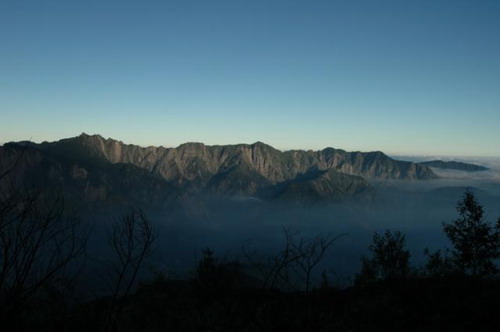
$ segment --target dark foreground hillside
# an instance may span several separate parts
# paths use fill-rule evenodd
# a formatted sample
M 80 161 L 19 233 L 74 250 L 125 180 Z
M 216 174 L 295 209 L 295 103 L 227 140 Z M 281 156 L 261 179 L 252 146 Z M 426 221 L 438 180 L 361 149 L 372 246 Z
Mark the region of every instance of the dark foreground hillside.
M 38 331 L 239 331 L 475 331 L 500 331 L 498 316 L 500 312 L 500 281 L 465 278 L 415 278 L 397 282 L 383 282 L 340 290 L 327 286 L 308 292 L 283 292 L 276 289 L 248 288 L 234 280 L 219 280 L 210 286 L 200 287 L 200 280 L 183 281 L 161 280 L 142 286 L 138 291 L 114 304 L 121 309 L 110 317 L 111 302 L 106 298 L 78 305 L 68 310 L 46 312 L 43 317 L 31 317 L 23 322 L 24 327 L 11 330 Z

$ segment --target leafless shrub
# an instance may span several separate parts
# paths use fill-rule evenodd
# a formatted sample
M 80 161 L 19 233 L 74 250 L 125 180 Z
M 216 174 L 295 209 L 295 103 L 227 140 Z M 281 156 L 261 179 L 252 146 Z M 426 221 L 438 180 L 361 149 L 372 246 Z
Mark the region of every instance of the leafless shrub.
M 151 253 L 152 249 L 152 245 L 156 238 L 151 222 L 141 210 L 132 208 L 131 211 L 112 223 L 111 227 L 108 231 L 108 242 L 116 258 L 115 262 L 111 264 L 108 274 L 108 280 L 112 288 L 112 295 L 110 311 L 108 319 L 108 326 L 113 330 L 117 329 L 122 309 L 122 305 L 119 299 L 129 294 L 135 282 L 142 264 Z
M 318 235 L 311 238 L 302 237 L 298 237 L 299 233 L 291 230 L 290 228 L 283 227 L 283 248 L 275 255 L 263 262 L 255 259 L 255 255 L 251 254 L 243 247 L 244 255 L 257 270 L 264 283 L 264 287 L 277 288 L 288 291 L 304 291 L 309 294 L 313 285 L 313 271 L 321 261 L 329 248 L 334 242 L 342 236 L 333 236 L 332 234 L 322 235 Z
M 80 259 L 84 258 L 87 235 L 82 229 L 80 220 L 65 216 L 64 201 L 60 193 L 14 185 L 11 176 L 17 167 L 20 167 L 22 152 L 12 166 L 7 168 L 0 176 L 0 316 L 2 320 L 18 318 L 43 288 L 74 277 L 79 271 L 78 266 L 72 265 L 81 263 Z

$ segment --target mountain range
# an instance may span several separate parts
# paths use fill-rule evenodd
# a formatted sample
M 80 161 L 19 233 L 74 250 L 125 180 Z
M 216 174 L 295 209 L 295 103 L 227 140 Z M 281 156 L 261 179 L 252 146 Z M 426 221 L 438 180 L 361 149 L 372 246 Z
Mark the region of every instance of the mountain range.
M 332 202 L 348 199 L 363 200 L 371 198 L 376 194 L 372 182 L 389 179 L 410 180 L 430 180 L 438 177 L 428 166 L 393 159 L 381 152 L 347 152 L 341 149 L 329 148 L 318 151 L 291 150 L 281 151 L 263 143 L 207 146 L 201 143 L 185 143 L 175 148 L 157 147 L 144 147 L 128 144 L 98 135 L 82 134 L 76 137 L 38 144 L 30 142 L 12 142 L 0 147 L 0 174 L 8 172 L 14 183 L 61 190 L 74 201 L 85 202 L 134 204 L 139 203 L 164 205 L 200 194 L 234 197 L 252 197 L 267 201 Z

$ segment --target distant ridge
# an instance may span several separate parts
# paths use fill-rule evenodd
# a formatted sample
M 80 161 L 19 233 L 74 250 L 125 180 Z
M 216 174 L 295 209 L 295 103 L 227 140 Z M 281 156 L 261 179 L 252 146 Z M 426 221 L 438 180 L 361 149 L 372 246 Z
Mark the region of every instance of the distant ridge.
M 419 162 L 418 164 L 423 166 L 439 168 L 443 169 L 458 170 L 470 172 L 484 171 L 488 170 L 488 168 L 481 166 L 473 164 L 466 163 L 454 161 L 431 160 L 433 161 Z
M 76 195 L 81 191 L 94 193 L 84 197 L 99 200 L 116 199 L 124 201 L 134 198 L 135 192 L 140 192 L 138 199 L 155 201 L 161 203 L 164 199 L 202 193 L 230 196 L 238 195 L 251 196 L 266 200 L 335 201 L 347 199 L 369 199 L 375 193 L 370 181 L 384 179 L 425 180 L 437 178 L 434 172 L 424 165 L 394 160 L 381 152 L 347 152 L 341 149 L 329 148 L 318 151 L 291 150 L 282 152 L 264 143 L 207 146 L 202 143 L 184 143 L 175 148 L 155 147 L 140 147 L 97 135 L 82 134 L 76 137 L 38 144 L 30 143 L 9 143 L 0 148 L 0 170 L 8 167 L 8 160 L 12 161 L 15 155 L 24 149 L 26 156 L 30 161 L 26 169 L 26 176 L 46 178 L 54 177 L 53 182 L 60 182 L 62 186 L 72 188 Z

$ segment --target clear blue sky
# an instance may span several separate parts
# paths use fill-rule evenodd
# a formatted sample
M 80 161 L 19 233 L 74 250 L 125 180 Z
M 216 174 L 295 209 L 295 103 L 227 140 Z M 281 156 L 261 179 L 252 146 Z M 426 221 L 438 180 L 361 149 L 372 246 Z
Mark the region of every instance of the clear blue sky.
M 40 141 L 93 133 L 135 144 L 174 146 L 187 141 L 199 141 L 209 144 L 247 143 L 262 141 L 282 149 L 296 148 L 317 149 L 330 146 L 352 150 L 381 150 L 387 153 L 500 156 L 500 1 L 462 0 L 379 1 L 249 0 L 152 1 L 66 0 L 1 0 L 0 5 L 0 142 L 29 139 Z

